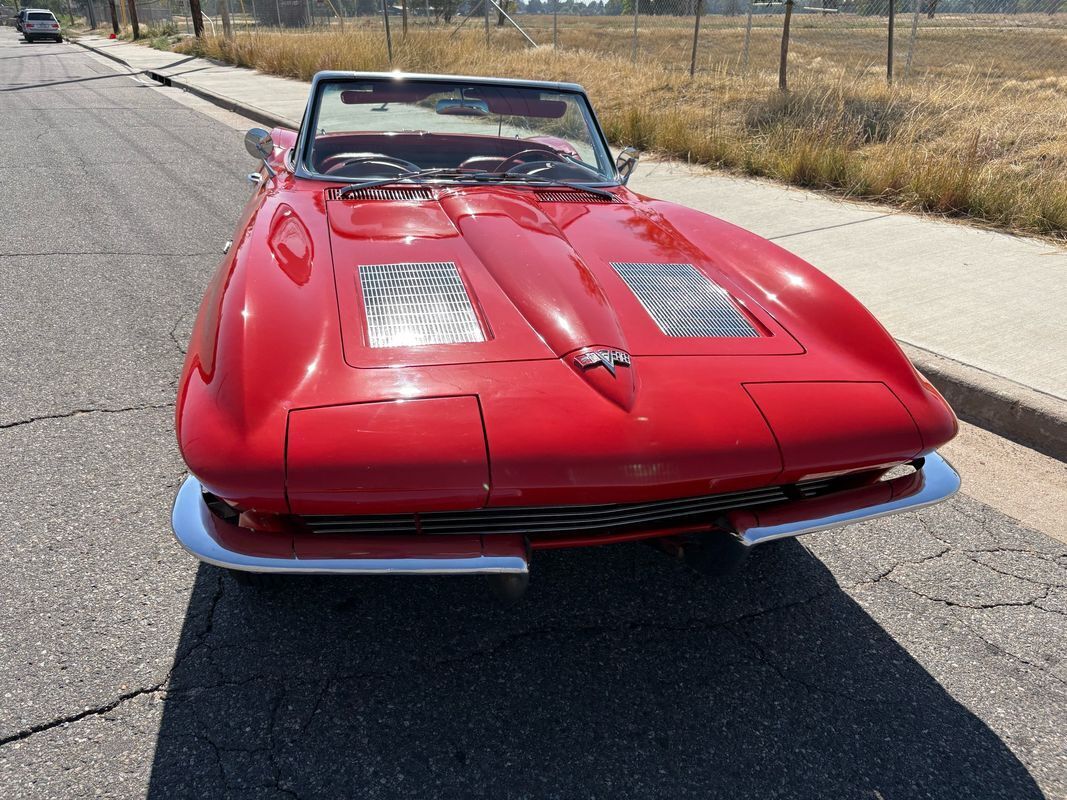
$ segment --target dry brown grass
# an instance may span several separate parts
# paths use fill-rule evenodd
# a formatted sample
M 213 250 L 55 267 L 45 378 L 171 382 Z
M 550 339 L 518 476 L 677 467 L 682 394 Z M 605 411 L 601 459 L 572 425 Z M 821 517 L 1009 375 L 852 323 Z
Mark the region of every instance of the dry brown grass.
M 720 64 L 691 78 L 675 64 L 631 63 L 606 45 L 612 26 L 589 29 L 601 48 L 573 49 L 525 48 L 499 31 L 490 49 L 476 30 L 450 39 L 445 31 L 416 30 L 395 44 L 394 66 L 408 71 L 483 74 L 581 82 L 587 88 L 613 142 L 746 173 L 889 203 L 911 209 L 969 217 L 1012 230 L 1067 239 L 1067 67 L 1056 77 L 1034 69 L 1031 46 L 1021 37 L 1007 36 L 997 42 L 998 61 L 982 70 L 961 68 L 944 46 L 920 80 L 889 88 L 879 74 L 837 47 L 820 49 L 815 36 L 796 47 L 789 94 L 776 91 L 773 71 L 755 61 L 745 77 Z M 232 41 L 211 37 L 178 45 L 182 51 L 305 80 L 321 69 L 382 70 L 390 67 L 380 31 L 350 30 L 305 34 L 270 32 L 240 34 Z M 872 46 L 859 32 L 849 36 L 852 49 Z M 956 40 L 957 54 L 967 42 Z M 943 36 L 964 36 L 958 29 Z

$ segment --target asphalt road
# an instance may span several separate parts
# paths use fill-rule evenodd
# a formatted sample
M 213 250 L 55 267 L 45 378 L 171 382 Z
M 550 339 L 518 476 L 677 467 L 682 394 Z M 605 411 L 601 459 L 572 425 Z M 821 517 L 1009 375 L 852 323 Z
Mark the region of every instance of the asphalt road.
M 756 551 L 743 575 L 716 580 L 641 544 L 538 555 L 528 598 L 516 609 L 498 608 L 477 579 L 307 579 L 267 595 L 243 590 L 216 569 L 198 566 L 172 541 L 168 507 L 183 471 L 172 432 L 173 392 L 191 317 L 247 194 L 242 177 L 251 167 L 232 119 L 130 77 L 70 44 L 23 44 L 7 28 L 0 32 L 0 561 L 0 798 L 140 797 L 161 798 L 463 797 L 1006 798 L 1067 797 L 1067 546 L 964 494 L 939 507 Z M 995 482 L 999 462 L 979 463 L 985 485 Z

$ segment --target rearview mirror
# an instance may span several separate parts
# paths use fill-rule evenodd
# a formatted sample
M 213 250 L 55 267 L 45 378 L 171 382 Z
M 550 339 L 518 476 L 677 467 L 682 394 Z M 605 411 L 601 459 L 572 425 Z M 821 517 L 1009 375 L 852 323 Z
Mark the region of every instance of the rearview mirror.
M 636 148 L 628 146 L 621 151 L 616 160 L 615 165 L 623 184 L 626 185 L 630 177 L 636 167 L 639 157 L 639 152 Z
M 246 149 L 253 158 L 266 160 L 273 152 L 273 142 L 269 132 L 260 128 L 253 128 L 246 133 L 244 141 Z
M 490 114 L 488 102 L 478 99 L 443 99 L 436 102 L 436 113 L 444 115 L 475 116 L 486 116 Z

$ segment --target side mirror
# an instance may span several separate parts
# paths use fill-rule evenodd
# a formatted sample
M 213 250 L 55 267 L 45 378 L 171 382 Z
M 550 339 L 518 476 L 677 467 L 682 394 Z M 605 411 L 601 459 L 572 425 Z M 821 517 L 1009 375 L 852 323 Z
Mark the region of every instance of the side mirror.
M 253 128 L 246 133 L 245 138 L 245 147 L 249 154 L 256 160 L 266 160 L 273 152 L 273 142 L 269 132 L 260 128 Z
M 621 151 L 616 160 L 615 165 L 624 185 L 627 183 L 637 164 L 639 157 L 639 153 L 636 148 L 628 146 Z

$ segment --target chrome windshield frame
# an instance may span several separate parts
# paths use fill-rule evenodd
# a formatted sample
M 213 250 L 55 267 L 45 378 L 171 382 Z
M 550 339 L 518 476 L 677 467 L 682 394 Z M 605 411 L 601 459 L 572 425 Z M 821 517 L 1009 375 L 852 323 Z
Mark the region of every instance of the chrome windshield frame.
M 600 149 L 606 157 L 606 167 L 610 174 L 609 178 L 599 181 L 575 182 L 575 186 L 583 185 L 601 188 L 611 188 L 624 185 L 614 162 L 608 142 L 599 120 L 584 88 L 580 84 L 569 83 L 455 75 L 381 72 L 321 71 L 314 76 L 293 152 L 294 176 L 301 179 L 347 184 L 353 183 L 350 178 L 324 175 L 308 168 L 307 164 L 314 138 L 314 126 L 323 84 L 350 81 L 384 80 L 397 81 L 414 80 L 447 84 L 460 83 L 478 85 L 536 89 L 578 94 L 584 102 L 590 134 L 596 138 L 593 149 Z M 425 183 L 471 185 L 467 182 L 444 177 L 427 179 Z M 482 185 L 530 186 L 538 185 L 518 180 L 511 182 L 500 182 L 477 184 Z

